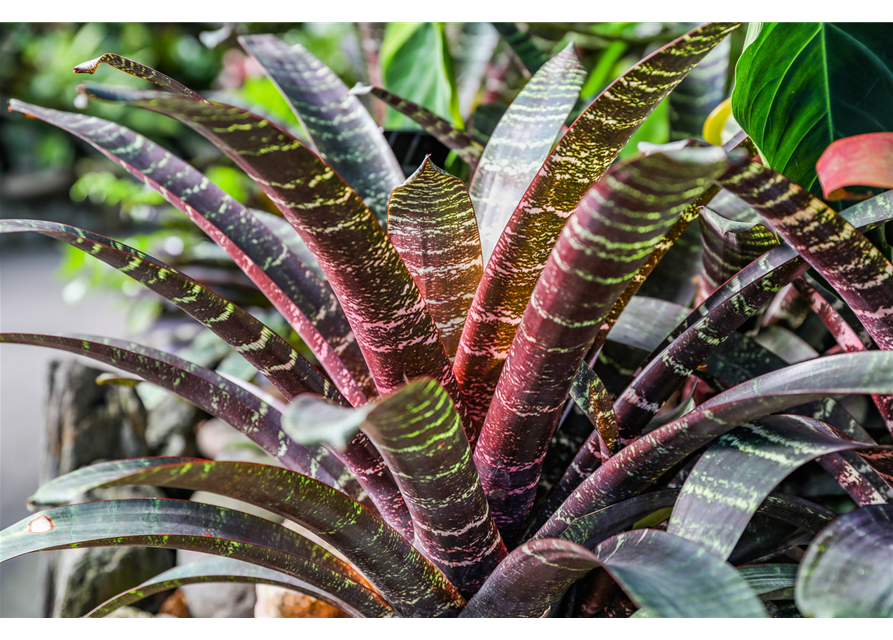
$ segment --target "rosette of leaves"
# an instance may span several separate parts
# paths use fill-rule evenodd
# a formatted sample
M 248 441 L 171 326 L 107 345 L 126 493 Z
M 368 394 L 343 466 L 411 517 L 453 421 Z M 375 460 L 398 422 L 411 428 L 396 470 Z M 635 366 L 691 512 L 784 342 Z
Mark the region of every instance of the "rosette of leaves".
M 50 481 L 30 499 L 38 512 L 2 532 L 2 560 L 40 550 L 85 546 L 140 545 L 189 549 L 220 556 L 168 571 L 98 606 L 95 617 L 158 592 L 196 582 L 267 583 L 297 589 L 361 617 L 446 617 L 584 615 L 621 610 L 643 616 L 889 615 L 892 574 L 874 570 L 869 582 L 853 578 L 848 569 L 889 563 L 893 456 L 838 401 L 842 395 L 872 394 L 884 418 L 886 394 L 893 394 L 893 269 L 858 231 L 893 218 L 893 198 L 884 193 L 838 214 L 739 150 L 686 142 L 611 166 L 640 124 L 736 25 L 715 22 L 699 27 L 645 58 L 605 89 L 555 143 L 585 75 L 571 47 L 541 65 L 483 146 L 442 120 L 430 121 L 478 162 L 469 186 L 426 161 L 406 180 L 365 108 L 337 77 L 301 48 L 289 48 L 270 35 L 242 39 L 299 114 L 313 140 L 310 147 L 251 111 L 208 100 L 155 70 L 110 53 L 75 69 L 94 71 L 100 61 L 157 83 L 165 92 L 85 85 L 84 94 L 168 115 L 209 138 L 265 191 L 296 235 L 274 230 L 175 155 L 115 123 L 12 101 L 11 110 L 45 120 L 86 140 L 165 197 L 225 250 L 307 344 L 318 364 L 311 363 L 265 324 L 183 273 L 131 247 L 85 230 L 50 222 L 3 220 L 2 232 L 42 232 L 107 262 L 183 309 L 231 346 L 277 389 L 278 398 L 170 354 L 104 337 L 3 333 L 0 340 L 62 349 L 107 363 L 184 398 L 242 431 L 278 463 L 274 465 L 178 458 L 147 458 L 100 463 Z M 744 201 L 785 241 L 738 271 L 696 309 L 632 294 L 720 187 Z M 867 335 L 860 348 L 795 364 L 737 330 L 779 291 L 812 267 L 835 289 L 802 288 L 834 339 Z M 307 535 L 234 509 L 168 499 L 68 503 L 88 489 L 128 484 L 209 491 L 258 506 L 297 523 Z M 812 459 L 861 507 L 842 517 L 804 496 L 775 491 L 784 478 Z M 847 575 L 843 601 L 830 605 L 827 586 Z M 696 381 L 700 391 L 675 404 L 669 400 Z M 546 477 L 554 478 L 549 496 L 537 496 Z

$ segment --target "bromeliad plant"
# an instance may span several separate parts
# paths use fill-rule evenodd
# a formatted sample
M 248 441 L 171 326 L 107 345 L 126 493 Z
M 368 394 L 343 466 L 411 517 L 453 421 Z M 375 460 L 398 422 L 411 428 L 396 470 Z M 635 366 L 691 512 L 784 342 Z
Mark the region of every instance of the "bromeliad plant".
M 306 144 L 249 111 L 208 100 L 158 72 L 110 53 L 74 69 L 91 74 L 101 62 L 152 81 L 168 92 L 133 91 L 88 84 L 83 93 L 171 116 L 207 137 L 253 178 L 279 208 L 318 264 L 301 262 L 293 244 L 179 158 L 116 123 L 12 101 L 9 109 L 55 124 L 87 141 L 165 197 L 222 246 L 308 344 L 322 372 L 252 315 L 153 257 L 88 231 L 50 222 L 3 220 L 2 233 L 36 231 L 80 248 L 151 288 L 216 333 L 270 380 L 281 399 L 156 349 L 104 338 L 5 333 L 1 341 L 59 348 L 113 365 L 188 400 L 251 437 L 278 465 L 171 458 L 122 460 L 89 466 L 43 485 L 30 501 L 43 510 L 2 532 L 2 560 L 39 550 L 82 546 L 143 545 L 190 549 L 221 556 L 171 570 L 100 605 L 93 617 L 175 586 L 199 582 L 270 583 L 306 592 L 360 617 L 588 615 L 625 601 L 642 616 L 893 615 L 891 560 L 893 457 L 837 401 L 843 394 L 871 394 L 893 432 L 893 267 L 859 232 L 893 218 L 893 198 L 886 192 L 837 214 L 792 182 L 736 149 L 683 142 L 610 168 L 638 125 L 737 24 L 713 23 L 700 27 L 644 59 L 606 89 L 552 146 L 577 98 L 585 74 L 570 47 L 541 67 L 505 114 L 486 146 L 405 100 L 400 104 L 477 167 L 469 187 L 427 161 L 407 180 L 357 96 L 306 51 L 265 35 L 240 40 L 291 102 L 313 140 Z M 787 366 L 788 350 L 768 347 L 736 331 L 791 281 L 846 352 Z M 705 268 L 712 289 L 697 310 L 634 293 L 704 205 Z M 91 488 L 139 484 L 214 492 L 265 508 L 306 528 L 308 536 L 240 511 L 180 500 L 126 500 L 68 504 Z M 789 473 L 816 458 L 861 508 L 841 516 L 801 497 L 771 492 Z M 769 226 L 775 234 L 739 228 L 749 218 Z M 836 295 L 803 274 L 811 267 L 834 288 Z M 631 360 L 639 371 L 626 382 L 619 376 Z M 373 88 L 392 105 L 401 99 Z M 784 553 L 807 544 L 803 557 Z

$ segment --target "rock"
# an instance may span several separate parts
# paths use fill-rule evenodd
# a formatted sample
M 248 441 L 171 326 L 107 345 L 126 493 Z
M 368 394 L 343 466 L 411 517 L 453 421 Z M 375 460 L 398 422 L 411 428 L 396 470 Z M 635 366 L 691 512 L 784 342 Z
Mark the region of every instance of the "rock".
M 146 430 L 146 442 L 152 454 L 156 456 L 195 457 L 199 454 L 196 443 L 195 431 L 198 423 L 206 417 L 206 413 L 194 405 L 174 396 L 168 396 L 149 412 Z
M 155 614 L 130 606 L 125 606 L 117 609 L 106 616 L 106 618 L 172 618 L 172 615 L 164 613 Z
M 256 584 L 257 602 L 253 614 L 257 618 L 346 618 L 350 616 L 331 605 L 299 592 L 272 585 L 262 584 Z
M 159 610 L 159 614 L 167 614 L 173 617 L 182 618 L 189 618 L 190 614 L 185 594 L 182 589 L 177 589 L 164 601 Z

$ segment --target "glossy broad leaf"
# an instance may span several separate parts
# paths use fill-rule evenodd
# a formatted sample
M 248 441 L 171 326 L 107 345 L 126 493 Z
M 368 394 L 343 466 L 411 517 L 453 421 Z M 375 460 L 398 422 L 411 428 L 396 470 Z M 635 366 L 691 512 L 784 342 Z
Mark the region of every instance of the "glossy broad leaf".
M 459 617 L 540 617 L 552 607 L 570 584 L 595 567 L 602 566 L 630 597 L 636 605 L 662 617 L 768 617 L 760 601 L 732 566 L 718 559 L 693 543 L 661 531 L 646 529 L 617 535 L 600 544 L 592 551 L 566 540 L 542 539 L 525 543 L 510 555 L 466 607 Z M 519 589 L 518 584 L 536 584 L 537 589 Z
M 348 321 L 331 291 L 289 248 L 287 244 L 271 231 L 249 211 L 185 162 L 135 132 L 108 121 L 82 115 L 41 108 L 11 100 L 10 109 L 44 120 L 84 139 L 163 196 L 172 204 L 183 212 L 229 254 L 297 332 L 316 356 L 335 384 L 353 406 L 361 405 L 376 394 L 376 389 Z
M 391 22 L 386 25 L 381 48 L 379 62 L 386 89 L 432 111 L 439 116 L 452 120 L 456 125 L 461 123 L 451 57 L 449 53 L 443 23 L 425 22 Z M 406 128 L 406 117 L 392 112 L 386 118 L 384 125 L 391 129 Z
M 261 507 L 298 523 L 331 545 L 361 570 L 391 605 L 403 616 L 434 616 L 462 606 L 463 600 L 444 575 L 396 531 L 363 506 L 311 478 L 278 467 L 238 462 L 216 462 L 169 458 L 144 458 L 96 464 L 57 478 L 40 488 L 30 500 L 31 504 L 46 505 L 63 503 L 93 488 L 136 484 L 181 488 L 215 493 Z
M 765 23 L 754 41 L 744 50 L 736 68 L 736 79 L 732 102 L 734 118 L 754 141 L 772 168 L 813 193 L 818 193 L 815 165 L 826 148 L 837 139 L 862 134 L 893 129 L 893 82 L 893 44 L 885 25 L 865 23 Z
M 78 335 L 62 336 L 10 333 L 1 333 L 0 343 L 27 344 L 57 349 L 94 359 L 134 374 L 182 398 L 226 422 L 249 437 L 257 445 L 288 468 L 316 478 L 331 486 L 338 486 L 334 477 L 310 455 L 306 449 L 289 438 L 281 427 L 283 405 L 270 399 L 263 401 L 254 393 L 210 370 L 170 354 L 136 344 L 112 339 Z
M 247 111 L 221 104 L 207 105 L 146 92 L 116 91 L 110 93 L 103 89 L 102 96 L 168 115 L 193 128 L 214 143 L 253 178 L 277 205 L 314 254 L 340 302 L 355 334 L 379 391 L 384 394 L 399 386 L 407 379 L 428 375 L 440 381 L 461 408 L 460 393 L 447 356 L 423 300 L 408 271 L 380 225 L 356 194 L 314 154 L 285 132 Z
M 823 152 L 816 165 L 817 174 L 825 199 L 831 200 L 846 196 L 841 191 L 844 187 L 858 185 L 888 189 L 893 188 L 893 133 L 881 132 L 853 136 L 835 141 Z
M 800 564 L 795 591 L 795 599 L 798 608 L 810 617 L 868 617 L 893 618 L 893 572 L 889 571 L 893 563 L 893 505 L 872 505 L 843 515 L 818 535 L 810 545 Z
M 544 538 L 559 535 L 574 518 L 638 494 L 674 465 L 702 446 L 739 425 L 802 403 L 838 394 L 893 393 L 893 352 L 864 352 L 830 356 L 784 368 L 728 390 L 705 402 L 689 414 L 636 440 L 603 464 L 578 487 L 539 531 L 537 537 Z
M 480 241 L 472 203 L 462 181 L 436 167 L 428 156 L 416 173 L 392 192 L 388 207 L 388 235 L 419 289 L 438 330 L 448 356 L 454 357 L 469 308 L 483 271 Z
M 520 321 L 540 274 L 567 219 L 590 187 L 606 172 L 617 155 L 641 123 L 692 68 L 738 24 L 714 23 L 700 28 L 659 50 L 635 66 L 606 89 L 581 115 L 559 142 L 527 190 L 512 216 L 486 268 L 466 323 L 455 364 L 456 375 L 464 391 L 472 421 L 481 425 Z
M 239 36 L 239 42 L 261 65 L 268 76 L 288 99 L 300 121 L 307 130 L 320 157 L 347 182 L 382 222 L 386 216 L 388 195 L 403 182 L 404 177 L 398 161 L 378 127 L 366 109 L 335 73 L 299 44 L 290 46 L 273 35 Z
M 534 291 L 503 369 L 475 451 L 475 462 L 495 518 L 505 536 L 510 539 L 532 508 L 543 460 L 575 376 L 608 311 L 678 216 L 725 168 L 725 152 L 716 148 L 696 149 L 692 148 L 645 156 L 617 168 L 587 194 L 568 221 Z
M 484 259 L 488 260 L 505 226 L 528 186 L 552 149 L 555 140 L 577 100 L 584 78 L 585 71 L 572 43 L 539 69 L 508 107 L 488 141 L 470 185 L 469 192 L 475 207 Z
M 393 616 L 392 610 L 379 595 L 367 587 L 365 579 L 343 561 L 321 547 L 284 527 L 255 516 L 217 506 L 178 500 L 139 499 L 93 502 L 56 508 L 34 514 L 0 532 L 1 561 L 37 551 L 56 549 L 113 546 L 145 546 L 191 550 L 241 560 L 279 571 L 310 584 L 327 593 L 341 607 L 365 617 Z
M 69 244 L 116 268 L 176 305 L 204 325 L 239 353 L 261 373 L 289 400 L 302 393 L 316 393 L 342 405 L 348 404 L 334 386 L 317 371 L 315 367 L 272 330 L 242 309 L 178 271 L 151 257 L 124 244 L 85 230 L 57 223 L 28 220 L 0 220 L 0 234 L 33 231 Z

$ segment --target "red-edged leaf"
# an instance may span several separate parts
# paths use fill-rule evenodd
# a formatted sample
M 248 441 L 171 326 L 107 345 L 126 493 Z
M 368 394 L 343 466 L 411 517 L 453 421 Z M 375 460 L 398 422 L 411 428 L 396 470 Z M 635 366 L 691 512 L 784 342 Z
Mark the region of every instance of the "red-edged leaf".
M 69 244 L 118 269 L 178 306 L 204 325 L 238 352 L 273 383 L 288 401 L 302 393 L 317 393 L 343 405 L 348 404 L 339 392 L 302 356 L 277 334 L 245 311 L 178 271 L 133 248 L 100 235 L 68 225 L 32 220 L 0 220 L 0 234 L 33 231 Z
M 440 381 L 461 409 L 460 391 L 435 326 L 423 300 L 408 271 L 381 226 L 359 197 L 319 158 L 284 131 L 247 111 L 221 104 L 204 104 L 156 93 L 101 89 L 94 87 L 89 94 L 127 103 L 170 116 L 193 128 L 215 144 L 253 178 L 277 205 L 314 254 L 339 300 L 352 327 L 380 392 L 389 392 L 410 379 L 427 375 Z
M 112 339 L 78 335 L 62 336 L 10 333 L 1 333 L 0 343 L 27 344 L 57 349 L 94 359 L 134 374 L 192 403 L 244 433 L 261 448 L 290 469 L 314 477 L 331 486 L 337 486 L 336 480 L 301 446 L 288 437 L 281 427 L 283 405 L 272 400 L 262 401 L 254 393 L 208 369 L 163 352 L 136 344 Z
M 893 132 L 879 132 L 853 136 L 837 140 L 831 143 L 823 153 L 816 164 L 816 169 L 825 199 L 835 200 L 848 196 L 843 187 L 856 185 L 893 189 Z

